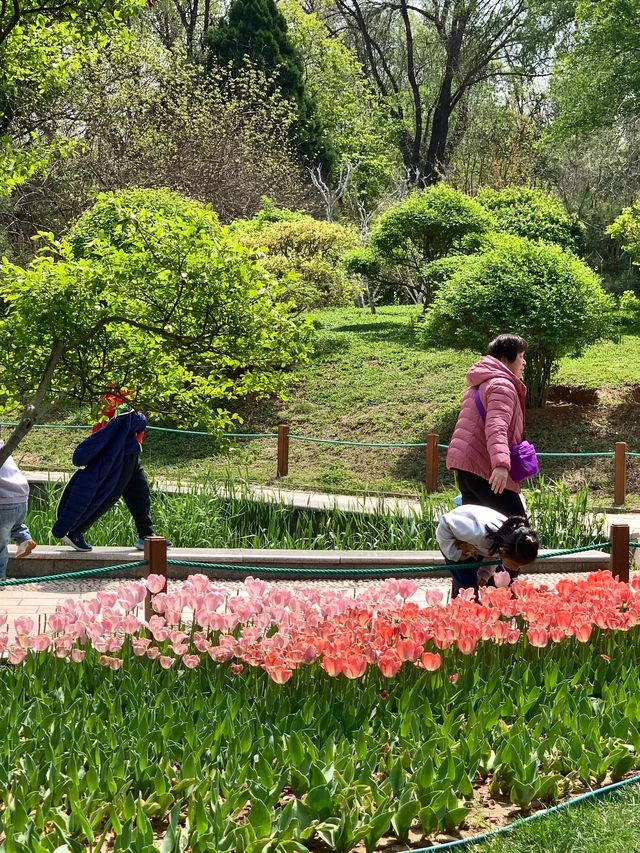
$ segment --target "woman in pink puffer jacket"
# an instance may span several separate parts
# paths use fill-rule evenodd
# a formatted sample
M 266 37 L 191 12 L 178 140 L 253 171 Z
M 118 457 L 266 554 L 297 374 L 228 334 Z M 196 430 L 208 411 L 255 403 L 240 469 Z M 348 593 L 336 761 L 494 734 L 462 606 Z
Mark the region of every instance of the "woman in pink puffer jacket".
M 473 504 L 489 507 L 507 516 L 526 516 L 519 485 L 510 478 L 510 447 L 522 441 L 524 435 L 526 387 L 522 380 L 525 363 L 526 342 L 518 335 L 499 335 L 488 347 L 488 354 L 471 368 L 467 375 L 469 386 L 464 394 L 461 409 L 449 447 L 446 462 L 448 468 L 455 471 L 463 504 Z M 479 389 L 480 399 L 487 413 L 484 421 L 476 401 L 476 389 Z

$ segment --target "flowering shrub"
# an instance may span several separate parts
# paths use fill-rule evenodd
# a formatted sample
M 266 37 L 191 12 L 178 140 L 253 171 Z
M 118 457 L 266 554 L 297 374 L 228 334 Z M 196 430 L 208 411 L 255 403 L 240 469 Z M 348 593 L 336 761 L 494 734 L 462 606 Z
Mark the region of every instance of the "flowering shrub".
M 165 849 L 302 851 L 316 837 L 336 851 L 348 851 L 361 842 L 371 852 L 388 832 L 404 843 L 412 826 L 427 835 L 468 823 L 483 788 L 526 809 L 534 802 L 554 800 L 578 787 L 621 777 L 640 764 L 640 712 L 636 671 L 640 634 L 640 583 L 622 584 L 603 571 L 583 579 L 565 579 L 552 589 L 518 580 L 513 589 L 486 589 L 479 604 L 466 594 L 446 605 L 437 590 L 428 590 L 424 607 L 409 600 L 417 589 L 411 580 L 388 580 L 355 596 L 301 584 L 294 590 L 249 578 L 236 596 L 201 575 L 193 575 L 178 589 L 165 591 L 163 579 L 153 576 L 84 601 L 68 600 L 49 618 L 47 631 L 38 633 L 32 619 L 0 620 L 0 647 L 8 662 L 0 682 L 0 732 L 11 759 L 0 771 L 0 798 L 10 806 L 0 812 L 0 837 L 14 840 L 14 849 L 49 850 L 66 843 L 74 850 L 99 850 L 109 834 L 117 839 L 114 850 L 145 850 L 162 837 Z M 149 588 L 155 615 L 146 624 L 135 614 Z

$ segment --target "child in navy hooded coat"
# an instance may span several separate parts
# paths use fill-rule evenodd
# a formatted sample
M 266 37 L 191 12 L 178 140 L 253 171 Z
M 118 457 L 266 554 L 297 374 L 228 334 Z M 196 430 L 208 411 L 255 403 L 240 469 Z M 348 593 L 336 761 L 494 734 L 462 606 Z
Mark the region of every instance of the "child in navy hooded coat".
M 134 519 L 139 538 L 137 547 L 144 547 L 144 538 L 153 534 L 153 526 L 150 515 L 150 492 L 148 483 L 140 462 L 141 447 L 138 435 L 146 430 L 147 418 L 140 412 L 130 411 L 114 417 L 100 429 L 89 436 L 77 446 L 73 456 L 73 464 L 82 468 L 74 474 L 65 488 L 58 507 L 57 519 L 52 529 L 53 534 L 78 551 L 90 551 L 91 547 L 84 539 L 84 533 L 122 497 Z

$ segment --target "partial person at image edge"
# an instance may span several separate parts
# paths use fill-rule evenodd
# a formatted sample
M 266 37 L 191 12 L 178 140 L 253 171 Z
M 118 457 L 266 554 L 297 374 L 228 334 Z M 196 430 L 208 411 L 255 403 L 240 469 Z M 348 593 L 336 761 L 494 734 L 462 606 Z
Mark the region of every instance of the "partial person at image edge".
M 25 522 L 28 507 L 29 491 L 28 481 L 19 468 L 12 456 L 9 456 L 0 469 L 0 579 L 6 578 L 9 555 L 7 546 L 10 538 L 17 542 L 16 557 L 26 557 L 32 552 L 36 545 Z M 0 441 L 0 447 L 4 447 L 4 442 Z
M 524 436 L 526 387 L 522 380 L 525 364 L 526 341 L 518 335 L 507 334 L 499 336 L 489 344 L 487 355 L 471 367 L 467 374 L 468 387 L 464 393 L 460 413 L 449 446 L 446 459 L 447 468 L 455 472 L 463 503 L 489 507 L 508 516 L 526 516 L 526 510 L 520 495 L 520 484 L 510 477 L 511 459 L 510 448 L 522 441 Z M 479 389 L 479 400 L 487 413 L 484 421 L 476 400 L 476 389 Z

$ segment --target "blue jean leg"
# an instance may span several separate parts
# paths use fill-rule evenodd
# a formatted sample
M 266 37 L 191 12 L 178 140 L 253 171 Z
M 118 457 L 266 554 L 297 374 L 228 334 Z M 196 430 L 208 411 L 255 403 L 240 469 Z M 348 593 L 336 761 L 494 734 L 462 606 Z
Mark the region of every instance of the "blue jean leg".
M 28 527 L 24 522 L 13 526 L 10 536 L 10 539 L 17 544 L 31 540 L 32 536 Z
M 8 559 L 8 551 L 7 547 L 13 528 L 22 524 L 26 515 L 27 509 L 27 502 L 9 505 L 0 505 L 0 579 L 6 578 Z

